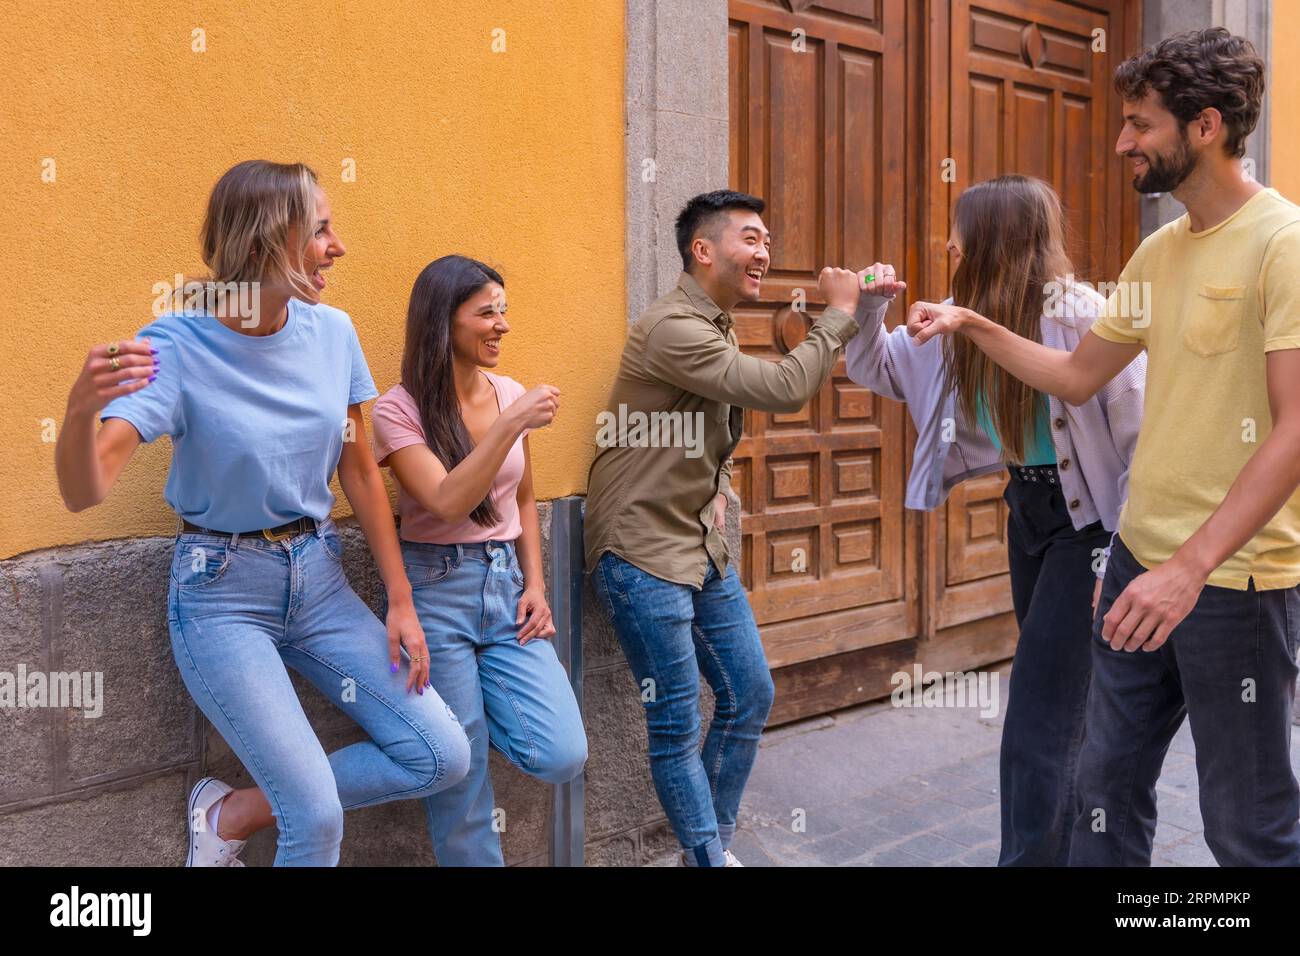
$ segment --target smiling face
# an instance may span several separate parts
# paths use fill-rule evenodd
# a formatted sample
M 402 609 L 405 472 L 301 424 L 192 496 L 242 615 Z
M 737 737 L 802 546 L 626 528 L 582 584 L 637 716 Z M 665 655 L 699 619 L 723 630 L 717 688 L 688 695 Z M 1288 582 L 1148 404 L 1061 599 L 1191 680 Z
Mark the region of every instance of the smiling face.
M 291 283 L 287 278 L 283 279 L 294 296 L 312 303 L 319 302 L 326 283 L 322 272 L 331 267 L 335 259 L 345 254 L 346 250 L 334 230 L 332 219 L 332 211 L 327 198 L 321 189 L 316 188 L 313 222 L 313 234 L 303 251 L 302 270 L 311 284 L 305 289 Z M 297 225 L 289 228 L 288 245 L 290 250 L 297 249 L 301 242 Z
M 1185 125 L 1163 106 L 1159 93 L 1151 89 L 1140 101 L 1124 101 L 1123 109 L 1125 121 L 1115 147 L 1118 154 L 1131 160 L 1134 176 L 1131 184 L 1137 191 L 1144 194 L 1171 192 L 1181 185 L 1198 166 L 1199 156 L 1189 141 Z
M 697 236 L 696 242 L 706 243 L 705 253 L 708 263 L 697 262 L 696 268 L 708 268 L 713 281 L 724 297 L 734 301 L 754 301 L 760 297 L 761 281 L 770 267 L 770 253 L 771 237 L 759 213 L 743 209 L 730 209 L 724 211 Z
M 452 325 L 452 346 L 455 359 L 460 362 L 480 367 L 494 368 L 499 364 L 502 337 L 510 331 L 506 318 L 506 301 L 504 287 L 497 283 L 489 281 L 466 299 L 456 310 Z

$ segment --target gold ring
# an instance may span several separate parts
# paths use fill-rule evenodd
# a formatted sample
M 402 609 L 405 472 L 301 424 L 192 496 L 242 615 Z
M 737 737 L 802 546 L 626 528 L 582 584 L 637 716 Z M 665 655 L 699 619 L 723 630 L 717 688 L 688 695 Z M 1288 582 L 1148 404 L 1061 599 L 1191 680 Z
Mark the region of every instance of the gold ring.
M 107 345 L 106 348 L 107 355 L 112 356 L 117 355 L 120 350 L 118 343 L 114 342 Z
M 110 369 L 113 371 L 118 371 L 121 367 L 120 361 L 116 358 L 111 358 L 109 362 Z
M 411 663 L 418 663 L 422 661 L 427 660 L 427 656 L 423 657 L 419 657 L 411 658 Z

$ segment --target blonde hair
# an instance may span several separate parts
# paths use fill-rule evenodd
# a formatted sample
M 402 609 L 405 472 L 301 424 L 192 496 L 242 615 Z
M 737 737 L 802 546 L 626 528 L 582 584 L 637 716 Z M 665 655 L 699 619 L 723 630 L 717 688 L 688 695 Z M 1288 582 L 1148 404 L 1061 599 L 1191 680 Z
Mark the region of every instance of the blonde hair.
M 203 262 L 210 268 L 209 280 L 219 289 L 235 289 L 234 283 L 257 283 L 282 275 L 294 289 L 311 297 L 314 288 L 302 264 L 305 251 L 315 231 L 315 195 L 318 181 L 315 172 L 302 163 L 283 164 L 260 160 L 247 160 L 236 165 L 223 174 L 212 190 L 200 236 Z M 297 242 L 290 248 L 290 229 L 297 226 Z

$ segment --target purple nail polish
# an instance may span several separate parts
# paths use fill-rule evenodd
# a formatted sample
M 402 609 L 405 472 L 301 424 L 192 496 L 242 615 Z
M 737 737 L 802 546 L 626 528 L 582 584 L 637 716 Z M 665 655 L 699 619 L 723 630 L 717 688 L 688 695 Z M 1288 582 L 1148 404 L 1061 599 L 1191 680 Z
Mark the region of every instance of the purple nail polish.
M 155 355 L 159 354 L 159 350 L 151 347 L 150 352 Z
M 394 662 L 390 666 L 390 673 L 397 673 L 398 669 L 398 664 Z
M 150 376 L 147 381 L 151 383 L 156 380 L 157 376 L 155 373 L 154 375 Z
M 420 687 L 419 689 L 418 687 L 418 693 L 422 696 L 424 688 Z

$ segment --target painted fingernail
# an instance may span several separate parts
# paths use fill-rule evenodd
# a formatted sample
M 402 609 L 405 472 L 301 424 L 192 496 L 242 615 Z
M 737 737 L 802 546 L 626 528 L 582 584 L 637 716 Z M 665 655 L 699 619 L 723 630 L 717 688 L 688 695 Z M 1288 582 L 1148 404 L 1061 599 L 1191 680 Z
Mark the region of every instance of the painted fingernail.
M 156 380 L 157 376 L 158 377 L 156 374 L 152 375 L 148 378 L 147 382 L 151 383 Z
M 159 350 L 151 347 L 150 352 L 155 355 L 159 354 Z
M 418 687 L 418 693 L 422 696 L 424 688 L 422 685 L 419 689 Z
M 397 673 L 398 669 L 398 664 L 395 662 L 390 665 L 390 673 Z

